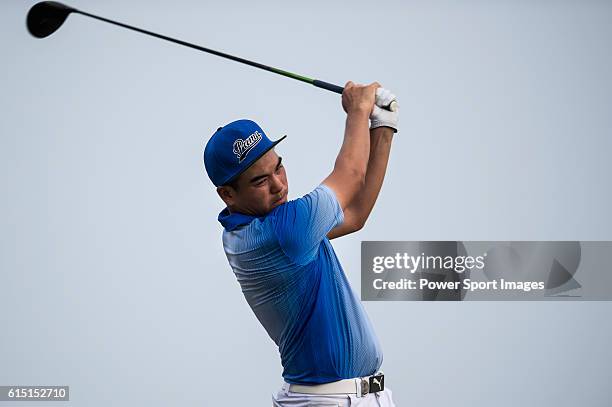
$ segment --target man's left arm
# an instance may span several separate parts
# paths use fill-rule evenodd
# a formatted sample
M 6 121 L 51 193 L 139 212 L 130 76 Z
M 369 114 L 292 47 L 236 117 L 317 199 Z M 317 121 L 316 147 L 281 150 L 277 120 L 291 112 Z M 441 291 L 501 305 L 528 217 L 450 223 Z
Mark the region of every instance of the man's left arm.
M 330 240 L 359 230 L 363 227 L 371 212 L 378 197 L 383 182 L 387 167 L 390 152 L 394 129 L 389 127 L 378 127 L 370 130 L 370 150 L 365 179 L 365 185 L 349 205 L 344 209 L 344 222 L 330 231 L 327 236 Z

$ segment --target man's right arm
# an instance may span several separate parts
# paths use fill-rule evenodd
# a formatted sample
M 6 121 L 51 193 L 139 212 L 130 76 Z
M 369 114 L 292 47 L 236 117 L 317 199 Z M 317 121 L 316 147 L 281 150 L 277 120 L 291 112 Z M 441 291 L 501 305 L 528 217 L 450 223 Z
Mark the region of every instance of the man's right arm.
M 364 186 L 370 147 L 369 118 L 374 105 L 376 89 L 380 86 L 377 82 L 366 86 L 355 85 L 351 82 L 348 82 L 342 95 L 342 105 L 347 114 L 344 138 L 340 151 L 336 159 L 333 172 L 322 182 L 334 191 L 342 209 L 345 210 L 350 203 Z
M 339 228 L 346 228 L 355 223 L 354 216 L 345 216 L 345 210 L 354 199 L 364 185 L 370 150 L 370 141 L 369 118 L 374 107 L 377 82 L 367 86 L 355 85 L 348 81 L 342 96 L 342 105 L 347 114 L 344 140 L 331 174 L 323 181 L 323 185 L 300 199 L 290 201 L 277 207 L 275 214 L 275 232 L 283 252 L 297 264 L 306 264 L 312 260 L 316 254 L 320 243 L 330 231 Z

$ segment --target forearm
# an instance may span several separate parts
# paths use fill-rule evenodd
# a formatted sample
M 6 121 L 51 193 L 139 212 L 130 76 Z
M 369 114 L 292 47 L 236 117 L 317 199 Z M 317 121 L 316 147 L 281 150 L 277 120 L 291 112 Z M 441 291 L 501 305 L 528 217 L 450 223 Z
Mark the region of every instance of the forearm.
M 368 120 L 368 114 L 366 112 L 357 114 L 350 114 L 347 116 L 344 140 L 334 166 L 332 173 L 322 182 L 333 189 L 340 204 L 342 209 L 346 209 L 350 202 L 354 200 L 364 186 L 370 147 L 370 140 Z
M 367 112 L 361 112 L 347 115 L 344 138 L 343 143 L 334 165 L 334 170 L 344 171 L 358 178 L 362 178 L 366 175 L 370 146 L 370 139 L 368 125 L 369 125 Z
M 370 148 L 364 186 L 351 202 L 347 209 L 353 212 L 358 224 L 363 225 L 369 216 L 378 197 L 384 178 L 386 172 L 394 131 L 387 127 L 380 127 L 370 131 Z
M 342 107 L 347 114 L 344 138 L 340 151 L 335 162 L 334 168 L 330 175 L 322 182 L 334 191 L 338 202 L 344 211 L 364 187 L 370 151 L 370 144 L 369 119 L 375 107 L 376 89 L 381 86 L 376 82 L 366 86 L 356 85 L 349 81 L 346 85 L 342 94 Z

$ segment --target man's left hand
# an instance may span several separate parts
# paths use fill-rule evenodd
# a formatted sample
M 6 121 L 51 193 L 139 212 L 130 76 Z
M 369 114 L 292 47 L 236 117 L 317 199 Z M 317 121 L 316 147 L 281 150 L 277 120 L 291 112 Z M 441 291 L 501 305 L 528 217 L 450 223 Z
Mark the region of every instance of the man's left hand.
M 374 107 L 370 116 L 371 124 L 370 129 L 381 127 L 391 127 L 396 133 L 398 130 L 398 125 L 399 107 L 396 96 L 386 89 L 382 88 L 378 88 L 376 91 L 376 98 Z M 393 111 L 388 110 L 392 102 L 394 102 L 395 110 Z

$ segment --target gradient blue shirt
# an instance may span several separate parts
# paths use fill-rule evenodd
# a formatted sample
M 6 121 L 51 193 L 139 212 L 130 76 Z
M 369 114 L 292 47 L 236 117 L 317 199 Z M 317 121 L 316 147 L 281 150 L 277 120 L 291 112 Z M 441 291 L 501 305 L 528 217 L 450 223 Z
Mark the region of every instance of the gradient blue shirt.
M 265 216 L 256 217 L 238 213 L 229 213 L 227 208 L 219 214 L 219 220 L 224 227 L 223 244 L 226 255 L 248 303 L 271 338 L 277 345 L 280 353 L 284 380 L 292 384 L 317 384 L 370 375 L 376 372 L 382 364 L 382 351 L 369 319 L 359 299 L 353 291 L 326 235 L 333 228 L 343 222 L 343 213 L 334 192 L 322 183 L 309 194 L 278 206 Z

